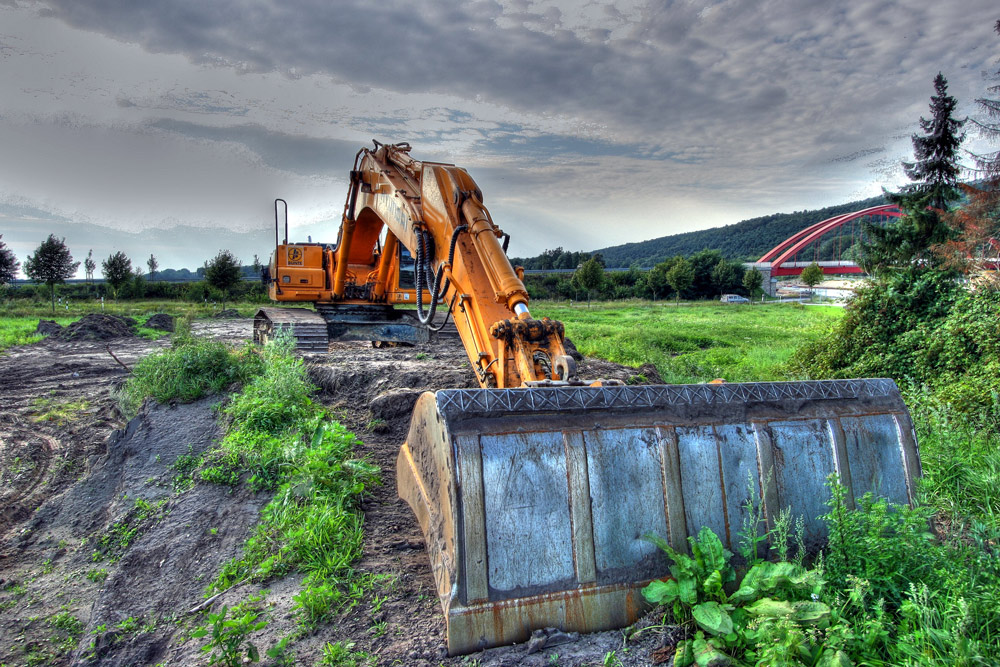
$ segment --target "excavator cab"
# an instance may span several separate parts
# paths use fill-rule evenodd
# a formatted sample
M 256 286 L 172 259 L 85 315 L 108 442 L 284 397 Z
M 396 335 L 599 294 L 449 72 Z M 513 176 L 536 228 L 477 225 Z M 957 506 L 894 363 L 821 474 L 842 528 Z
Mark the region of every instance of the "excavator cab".
M 351 328 L 352 317 L 413 299 L 409 325 L 430 331 L 438 307 L 450 314 L 482 388 L 429 391 L 418 398 L 397 462 L 397 491 L 412 509 L 422 529 L 447 627 L 447 645 L 452 656 L 527 639 L 533 630 L 548 627 L 587 632 L 630 625 L 646 610 L 640 588 L 669 573 L 667 560 L 644 536 L 656 533 L 680 551 L 687 548 L 686 538 L 708 525 L 735 552 L 750 503 L 759 502 L 769 529 L 785 509 L 804 519 L 808 543 L 821 544 L 828 477 L 836 475 L 851 500 L 873 490 L 897 503 L 912 503 L 920 465 L 914 430 L 896 384 L 886 379 L 684 385 L 633 386 L 576 378 L 575 365 L 565 349 L 563 324 L 531 315 L 527 290 L 506 256 L 505 235 L 492 221 L 477 185 L 464 169 L 448 164 L 415 161 L 407 144 L 377 144 L 356 155 L 338 245 L 317 266 L 330 284 L 314 304 L 332 339 Z M 274 326 L 274 318 L 295 309 L 262 309 L 258 318 L 264 331 Z M 364 334 L 390 335 L 392 331 L 367 327 Z

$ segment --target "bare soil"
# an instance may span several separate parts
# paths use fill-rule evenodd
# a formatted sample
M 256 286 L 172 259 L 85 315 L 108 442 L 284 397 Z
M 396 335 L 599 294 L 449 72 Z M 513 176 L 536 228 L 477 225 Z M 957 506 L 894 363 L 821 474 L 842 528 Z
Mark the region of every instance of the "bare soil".
M 0 354 L 0 665 L 197 665 L 209 662 L 201 640 L 188 636 L 212 612 L 260 594 L 260 585 L 241 584 L 206 604 L 205 588 L 227 560 L 238 555 L 268 496 L 202 482 L 187 490 L 175 486 L 177 457 L 209 449 L 219 435 L 213 411 L 221 395 L 186 405 L 148 405 L 127 425 L 117 413 L 112 395 L 137 359 L 169 344 L 123 334 L 110 338 L 52 338 Z M 646 665 L 669 658 L 661 631 L 650 630 L 629 643 L 619 631 L 538 639 L 531 645 L 504 647 L 469 656 L 447 657 L 444 641 L 444 624 L 420 530 L 395 488 L 395 458 L 407 431 L 412 404 L 420 391 L 477 386 L 457 336 L 442 334 L 424 346 L 375 349 L 366 343 L 333 343 L 328 354 L 306 357 L 320 400 L 364 442 L 359 450 L 382 469 L 382 484 L 365 493 L 365 550 L 357 571 L 385 576 L 359 604 L 311 634 L 296 635 L 293 664 L 318 664 L 325 643 L 343 641 L 372 656 L 377 665 Z M 300 590 L 300 574 L 265 583 L 266 593 L 257 605 L 269 624 L 252 638 L 262 652 L 298 629 L 293 597 Z M 633 369 L 586 358 L 579 363 L 581 376 L 658 382 L 653 368 Z M 194 332 L 241 344 L 253 334 L 251 320 L 220 319 L 195 323 Z

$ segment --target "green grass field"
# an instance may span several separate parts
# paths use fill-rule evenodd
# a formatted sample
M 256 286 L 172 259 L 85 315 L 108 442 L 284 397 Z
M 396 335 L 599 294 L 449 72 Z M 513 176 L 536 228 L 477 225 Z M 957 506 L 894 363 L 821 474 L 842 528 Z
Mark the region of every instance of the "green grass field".
M 178 317 L 208 318 L 222 310 L 218 304 L 196 304 L 179 300 L 123 300 L 117 303 L 109 300 L 102 306 L 99 300 L 71 301 L 68 306 L 57 304 L 54 315 L 50 304 L 25 301 L 10 301 L 0 304 L 0 351 L 19 345 L 32 344 L 44 338 L 34 333 L 40 319 L 53 319 L 63 327 L 89 313 L 102 313 L 132 317 L 142 323 L 150 316 L 157 313 L 165 313 Z M 226 303 L 227 309 L 234 308 L 244 317 L 251 317 L 261 305 L 242 302 Z M 150 338 L 160 337 L 163 333 L 140 327 L 138 334 Z
M 799 304 L 747 305 L 726 305 L 715 302 L 682 303 L 679 307 L 669 302 L 595 303 L 591 306 L 537 302 L 531 305 L 534 316 L 561 320 L 566 325 L 566 334 L 583 354 L 635 367 L 652 362 L 664 381 L 670 383 L 695 383 L 720 378 L 730 381 L 767 381 L 788 379 L 784 368 L 788 359 L 797 347 L 818 337 L 843 314 L 843 309 L 834 307 L 806 307 Z
M 0 317 L 0 351 L 14 346 L 30 344 L 40 341 L 43 337 L 34 333 L 39 321 L 39 317 L 9 317 L 4 315 Z M 80 317 L 58 317 L 54 320 L 64 327 Z M 52 319 L 47 317 L 44 319 Z

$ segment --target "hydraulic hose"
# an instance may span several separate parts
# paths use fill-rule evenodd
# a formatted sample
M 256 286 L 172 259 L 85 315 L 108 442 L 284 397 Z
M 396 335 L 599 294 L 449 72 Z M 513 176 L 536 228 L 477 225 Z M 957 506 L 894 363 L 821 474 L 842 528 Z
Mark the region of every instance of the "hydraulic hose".
M 417 233 L 416 284 L 416 296 L 418 319 L 423 325 L 429 325 L 433 320 L 439 302 L 445 298 L 450 285 L 450 279 L 446 279 L 442 290 L 441 283 L 444 271 L 444 264 L 439 265 L 436 275 L 432 273 L 430 253 L 428 247 L 432 241 L 427 240 L 427 232 L 420 229 Z M 459 234 L 467 229 L 467 225 L 462 224 L 454 229 L 451 238 L 447 262 L 449 266 L 453 263 L 455 251 Z M 423 303 L 423 290 L 425 286 L 429 288 L 431 299 L 428 311 L 424 312 Z M 436 330 L 443 329 L 443 325 Z

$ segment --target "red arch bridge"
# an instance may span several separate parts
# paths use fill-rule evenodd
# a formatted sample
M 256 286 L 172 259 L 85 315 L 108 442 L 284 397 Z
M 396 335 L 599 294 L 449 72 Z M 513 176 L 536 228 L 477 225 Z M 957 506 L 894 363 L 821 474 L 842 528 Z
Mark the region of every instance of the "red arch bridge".
M 764 288 L 770 287 L 772 277 L 800 275 L 804 268 L 815 262 L 822 268 L 824 274 L 860 274 L 865 272 L 852 259 L 851 249 L 862 240 L 863 223 L 884 224 L 893 218 L 902 217 L 897 205 L 881 205 L 832 217 L 812 225 L 796 233 L 767 252 L 756 262 L 748 264 L 764 273 Z

